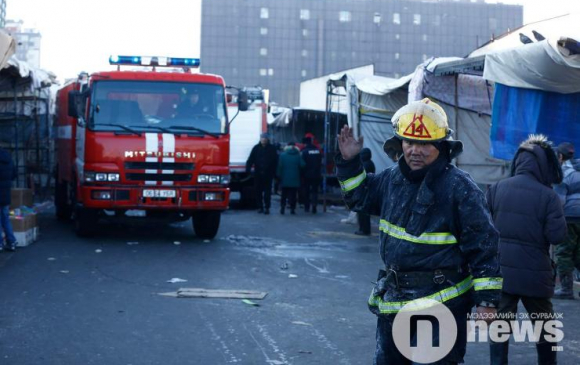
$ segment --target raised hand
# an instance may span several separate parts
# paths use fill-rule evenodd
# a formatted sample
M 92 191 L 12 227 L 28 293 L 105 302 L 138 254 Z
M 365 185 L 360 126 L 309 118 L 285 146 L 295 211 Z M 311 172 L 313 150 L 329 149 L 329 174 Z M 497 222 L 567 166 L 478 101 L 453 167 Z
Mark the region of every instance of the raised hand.
M 340 151 L 344 160 L 350 160 L 359 154 L 362 149 L 363 143 L 363 136 L 359 136 L 358 140 L 355 139 L 353 135 L 353 130 L 346 124 L 341 130 L 338 136 L 338 140 L 339 146 Z

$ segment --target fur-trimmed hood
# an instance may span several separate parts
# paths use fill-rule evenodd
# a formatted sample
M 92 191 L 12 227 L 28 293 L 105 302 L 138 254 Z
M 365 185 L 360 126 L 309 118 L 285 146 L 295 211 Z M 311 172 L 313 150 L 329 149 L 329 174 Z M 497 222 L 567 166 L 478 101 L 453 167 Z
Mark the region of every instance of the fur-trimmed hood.
M 512 161 L 511 175 L 513 176 L 522 174 L 531 175 L 544 185 L 549 186 L 553 184 L 558 184 L 562 182 L 563 175 L 561 167 L 559 163 L 558 158 L 552 147 L 552 143 L 543 135 L 530 135 L 529 138 L 521 143 Z

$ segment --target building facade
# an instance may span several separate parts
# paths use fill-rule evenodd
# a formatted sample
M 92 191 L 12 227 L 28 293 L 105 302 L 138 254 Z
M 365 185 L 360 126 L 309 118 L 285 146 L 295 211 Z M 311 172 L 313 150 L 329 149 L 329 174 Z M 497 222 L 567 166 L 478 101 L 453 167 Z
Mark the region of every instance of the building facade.
M 5 29 L 14 39 L 16 43 L 16 50 L 15 55 L 18 60 L 25 61 L 31 66 L 36 68 L 40 68 L 40 57 L 41 35 L 37 30 L 23 28 L 23 20 L 16 21 L 8 20 L 6 22 Z
M 6 24 L 6 0 L 0 0 L 0 28 L 4 28 Z
M 412 72 L 419 63 L 430 57 L 463 56 L 492 38 L 523 24 L 523 7 L 518 5 L 488 4 L 481 0 L 249 0 L 203 0 L 202 7 L 201 45 L 202 71 L 222 75 L 228 85 L 239 86 L 259 85 L 271 90 L 271 99 L 282 105 L 294 106 L 298 104 L 300 81 L 368 64 L 374 64 L 376 75 L 398 77 Z

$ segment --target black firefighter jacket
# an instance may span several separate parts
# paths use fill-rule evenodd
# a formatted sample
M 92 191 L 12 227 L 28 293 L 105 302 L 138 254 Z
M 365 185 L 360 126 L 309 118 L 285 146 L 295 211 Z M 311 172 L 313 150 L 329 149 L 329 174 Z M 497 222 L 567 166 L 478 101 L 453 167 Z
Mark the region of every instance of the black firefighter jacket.
M 254 146 L 247 161 L 246 166 L 247 173 L 251 173 L 251 168 L 254 167 L 255 171 L 255 177 L 261 179 L 272 180 L 275 176 L 278 163 L 278 154 L 275 146 L 269 143 L 264 146 L 260 143 Z
M 512 177 L 502 180 L 488 189 L 487 200 L 497 228 L 500 232 L 500 263 L 504 280 L 503 291 L 515 295 L 550 298 L 554 290 L 554 272 L 549 253 L 549 244 L 558 244 L 564 241 L 567 230 L 563 209 L 557 194 L 551 187 L 551 183 L 557 183 L 558 163 L 552 150 L 547 146 L 548 156 L 539 145 L 525 141 L 514 158 Z M 548 155 L 553 162 L 549 162 Z
M 404 163 L 402 158 L 399 163 L 377 175 L 365 173 L 358 157 L 346 162 L 340 155 L 336 158 L 338 176 L 345 201 L 350 209 L 380 216 L 380 255 L 386 267 L 393 267 L 402 272 L 432 272 L 436 270 L 459 270 L 461 279 L 454 282 L 449 280 L 441 284 L 432 283 L 409 290 L 387 289 L 383 295 L 374 295 L 382 291 L 374 290 L 369 301 L 369 308 L 376 314 L 396 314 L 407 301 L 422 298 L 427 298 L 446 303 L 447 307 L 462 302 L 461 298 L 474 298 L 476 305 L 484 301 L 498 304 L 502 281 L 497 257 L 498 233 L 494 227 L 487 209 L 484 195 L 467 174 L 451 165 L 447 159 L 435 162 L 423 180 L 414 184 L 404 176 L 399 165 Z

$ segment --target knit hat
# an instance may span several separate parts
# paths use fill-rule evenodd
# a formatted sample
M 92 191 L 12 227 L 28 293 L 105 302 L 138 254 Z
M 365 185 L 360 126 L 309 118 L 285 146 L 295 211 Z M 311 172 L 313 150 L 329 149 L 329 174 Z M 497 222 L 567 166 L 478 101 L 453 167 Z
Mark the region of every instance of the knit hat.
M 562 155 L 564 160 L 568 160 L 574 158 L 575 150 L 575 148 L 573 144 L 568 142 L 561 142 L 557 147 L 557 152 Z

